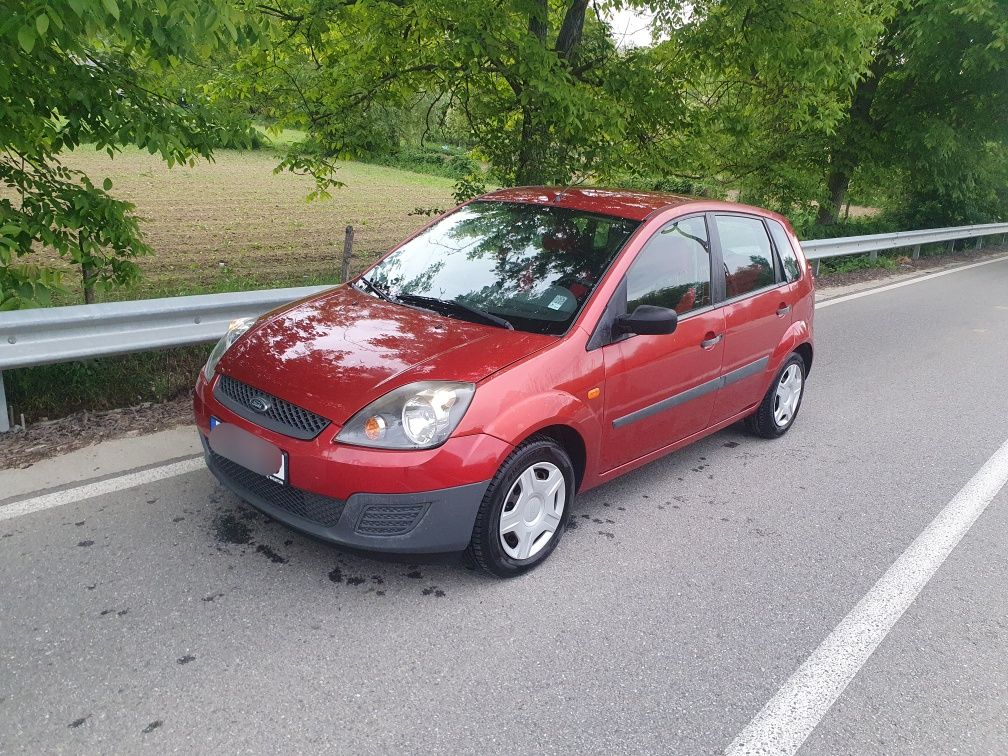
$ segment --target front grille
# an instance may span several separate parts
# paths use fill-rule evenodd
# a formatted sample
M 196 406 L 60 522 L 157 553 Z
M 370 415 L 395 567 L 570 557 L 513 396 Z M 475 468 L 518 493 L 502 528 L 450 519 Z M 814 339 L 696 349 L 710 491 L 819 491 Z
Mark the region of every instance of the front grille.
M 366 508 L 356 527 L 356 532 L 364 535 L 385 536 L 402 535 L 413 529 L 428 507 L 428 503 L 417 503 L 400 505 L 373 505 Z
M 254 502 L 262 501 L 299 517 L 329 528 L 336 526 L 344 508 L 344 502 L 278 483 L 265 476 L 256 473 L 235 463 L 207 448 L 210 464 L 235 493 Z
M 305 409 L 225 375 L 221 375 L 214 389 L 214 395 L 224 405 L 242 417 L 256 424 L 279 433 L 304 440 L 313 439 L 330 424 L 329 420 Z M 260 412 L 252 408 L 251 403 L 256 398 L 265 399 L 270 407 L 264 412 Z

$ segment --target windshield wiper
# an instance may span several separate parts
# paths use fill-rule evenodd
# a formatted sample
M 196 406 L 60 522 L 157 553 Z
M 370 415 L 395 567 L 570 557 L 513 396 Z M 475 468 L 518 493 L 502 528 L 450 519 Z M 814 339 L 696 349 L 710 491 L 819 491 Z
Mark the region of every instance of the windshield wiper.
M 404 303 L 411 303 L 427 307 L 433 310 L 446 310 L 453 313 L 464 313 L 477 318 L 486 324 L 495 325 L 510 330 L 514 330 L 514 326 L 504 318 L 455 300 L 446 300 L 420 295 L 399 293 L 394 299 Z
M 361 276 L 358 280 L 363 283 L 380 298 L 389 302 L 395 302 L 396 300 L 389 293 L 370 281 L 367 277 Z

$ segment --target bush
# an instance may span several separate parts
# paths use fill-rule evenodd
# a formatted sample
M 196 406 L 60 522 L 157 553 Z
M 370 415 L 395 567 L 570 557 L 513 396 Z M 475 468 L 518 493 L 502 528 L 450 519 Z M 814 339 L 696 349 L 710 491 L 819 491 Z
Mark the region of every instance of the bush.
M 146 401 L 159 402 L 178 397 L 191 390 L 212 346 L 208 344 L 160 351 L 4 371 L 8 402 L 17 415 L 23 413 L 29 423 L 48 417 L 60 417 L 83 409 L 102 410 L 132 405 Z
M 361 161 L 422 173 L 437 175 L 458 180 L 480 172 L 480 167 L 476 161 L 461 148 L 447 145 L 436 147 L 409 146 L 394 152 L 374 154 L 361 157 Z
M 822 225 L 817 223 L 815 209 L 802 213 L 794 213 L 789 217 L 800 239 L 808 240 L 898 232 L 912 228 L 902 224 L 901 220 L 895 215 L 886 213 L 874 216 L 861 218 L 853 218 L 835 223 Z
M 709 185 L 685 177 L 644 175 L 636 174 L 620 174 L 612 177 L 611 185 L 624 189 L 634 189 L 646 191 L 657 191 L 697 197 L 718 197 L 718 192 Z

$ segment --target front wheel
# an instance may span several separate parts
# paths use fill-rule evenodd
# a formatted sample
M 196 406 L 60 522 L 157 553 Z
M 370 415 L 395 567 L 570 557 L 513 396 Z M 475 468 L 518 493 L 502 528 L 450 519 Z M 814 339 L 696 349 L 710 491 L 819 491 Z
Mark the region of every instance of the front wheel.
M 569 456 L 563 448 L 549 437 L 535 437 L 518 446 L 505 461 L 489 486 L 477 515 L 469 551 L 474 560 L 487 571 L 502 577 L 514 576 L 527 571 L 545 560 L 557 545 L 569 516 L 575 485 L 574 469 Z
M 756 411 L 746 419 L 746 426 L 754 433 L 765 438 L 775 438 L 784 434 L 792 425 L 799 410 L 803 396 L 806 370 L 804 360 L 796 353 L 792 353 L 782 367 Z

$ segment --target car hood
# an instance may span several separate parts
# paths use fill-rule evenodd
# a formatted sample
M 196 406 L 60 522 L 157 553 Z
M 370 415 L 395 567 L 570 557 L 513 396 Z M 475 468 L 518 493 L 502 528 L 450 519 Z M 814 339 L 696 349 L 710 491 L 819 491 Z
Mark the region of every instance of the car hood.
M 556 341 L 557 337 L 514 331 L 445 317 L 426 311 L 380 300 L 346 285 L 269 314 L 229 349 L 217 368 L 220 372 L 342 424 L 360 409 L 393 389 L 417 380 L 436 379 L 475 382 Z

